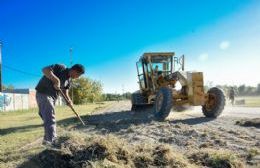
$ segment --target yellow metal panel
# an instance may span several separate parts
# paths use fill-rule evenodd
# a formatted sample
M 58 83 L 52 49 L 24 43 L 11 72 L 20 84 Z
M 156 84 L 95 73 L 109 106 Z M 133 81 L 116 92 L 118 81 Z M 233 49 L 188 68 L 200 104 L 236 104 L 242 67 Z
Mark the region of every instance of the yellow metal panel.
M 187 72 L 188 91 L 189 102 L 193 105 L 202 105 L 204 102 L 204 90 L 203 85 L 204 87 L 203 80 L 203 73 L 201 72 Z
M 204 86 L 203 81 L 193 81 L 193 86 L 199 86 L 203 87 Z
M 192 75 L 192 80 L 195 81 L 201 81 L 202 80 L 203 82 L 203 73 L 201 72 L 193 72 Z

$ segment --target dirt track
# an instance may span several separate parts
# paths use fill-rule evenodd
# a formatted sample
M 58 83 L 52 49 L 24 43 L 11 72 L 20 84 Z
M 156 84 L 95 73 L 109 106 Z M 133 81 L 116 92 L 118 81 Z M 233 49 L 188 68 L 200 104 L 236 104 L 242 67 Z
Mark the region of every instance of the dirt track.
M 137 113 L 129 111 L 131 104 L 127 101 L 123 102 L 115 103 L 89 116 L 87 120 L 88 126 L 82 130 L 88 134 L 111 134 L 124 139 L 131 143 L 164 143 L 169 144 L 177 149 L 179 149 L 181 153 L 186 154 L 192 150 L 205 148 L 222 149 L 228 149 L 235 152 L 241 157 L 247 158 L 246 157 L 251 149 L 255 148 L 260 149 L 260 129 L 255 127 L 244 127 L 236 125 L 236 121 L 246 118 L 260 118 L 260 108 L 232 107 L 227 106 L 221 116 L 214 120 L 209 119 L 204 117 L 200 108 L 196 108 L 183 112 L 176 112 L 172 111 L 166 122 L 157 122 L 152 119 L 152 111 L 151 109 Z M 259 155 L 247 162 L 260 163 Z

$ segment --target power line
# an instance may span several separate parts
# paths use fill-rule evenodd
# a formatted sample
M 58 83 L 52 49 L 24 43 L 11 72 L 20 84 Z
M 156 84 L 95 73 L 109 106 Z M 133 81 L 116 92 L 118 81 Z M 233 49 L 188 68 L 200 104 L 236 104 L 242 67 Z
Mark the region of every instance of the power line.
M 37 77 L 41 77 L 41 75 L 35 74 L 21 70 L 5 65 L 2 65 L 2 67 L 13 71 L 28 75 Z

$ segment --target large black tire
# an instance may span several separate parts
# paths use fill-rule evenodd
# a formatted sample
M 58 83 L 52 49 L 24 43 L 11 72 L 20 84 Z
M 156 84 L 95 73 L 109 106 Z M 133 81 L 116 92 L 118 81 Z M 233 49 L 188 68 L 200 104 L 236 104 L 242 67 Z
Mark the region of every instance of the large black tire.
M 156 99 L 154 105 L 154 111 L 155 119 L 159 121 L 164 121 L 167 117 L 169 114 L 171 110 L 173 105 L 172 90 L 166 87 L 163 87 L 162 89 L 161 87 L 156 96 Z
M 131 95 L 131 99 L 132 105 L 131 111 L 138 111 L 142 109 L 145 104 L 147 104 L 147 98 L 144 96 L 138 91 L 136 92 L 135 92 Z
M 225 98 L 224 94 L 222 90 L 216 87 L 212 87 L 208 92 L 209 96 L 209 98 L 213 103 L 206 102 L 206 104 L 202 106 L 202 109 L 203 113 L 206 117 L 213 118 L 217 118 L 222 112 L 224 110 L 225 102 L 226 101 Z M 212 105 L 209 105 L 210 104 Z

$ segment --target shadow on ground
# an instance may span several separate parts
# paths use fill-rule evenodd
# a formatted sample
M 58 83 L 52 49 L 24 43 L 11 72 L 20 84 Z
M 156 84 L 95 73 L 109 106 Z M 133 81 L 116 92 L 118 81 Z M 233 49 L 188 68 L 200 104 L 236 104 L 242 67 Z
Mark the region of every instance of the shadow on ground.
M 28 131 L 28 130 L 40 127 L 42 127 L 42 124 L 38 124 L 36 125 L 31 125 L 16 127 L 7 128 L 3 129 L 0 129 L 0 135 L 3 136 L 11 133 L 24 132 Z
M 195 125 L 204 123 L 209 122 L 215 120 L 215 118 L 198 117 L 197 117 L 195 118 L 182 119 L 174 120 L 174 119 L 171 121 L 170 122 L 174 124 L 181 123 L 191 125 Z
M 17 168 L 43 168 L 38 160 L 38 155 L 42 155 L 40 154 L 44 152 L 45 151 L 39 153 L 39 154 L 32 156 L 30 156 L 30 158 L 28 160 L 17 166 Z M 52 167 L 51 165 L 50 167 Z
M 260 128 L 260 118 L 255 118 L 251 119 L 243 119 L 236 121 L 236 123 L 235 124 L 240 126 L 249 127 L 253 127 Z
M 82 116 L 83 121 L 86 123 L 86 127 L 82 126 L 77 118 L 71 118 L 59 121 L 58 124 L 65 127 L 69 126 L 73 126 L 74 129 L 83 129 L 89 126 L 91 126 L 98 130 L 104 130 L 104 129 L 108 132 L 117 132 L 123 129 L 127 129 L 132 125 L 148 124 L 155 120 L 151 109 L 149 109 L 145 111 L 135 112 L 129 111 L 109 112 L 105 113 Z M 167 122 L 169 123 L 176 124 L 181 123 L 190 125 L 194 125 L 209 122 L 215 119 L 210 118 L 202 117 L 201 117 L 195 117 L 197 118 L 179 119 L 175 120 L 173 119 Z
M 121 130 L 122 129 L 126 129 L 132 125 L 136 125 L 149 123 L 153 120 L 153 116 L 151 111 L 150 110 L 148 111 L 136 112 L 128 111 L 110 112 L 106 113 L 89 115 L 85 116 L 82 116 L 82 120 L 86 123 L 86 127 L 91 126 L 95 126 L 96 129 L 105 129 L 109 131 L 110 132 L 116 132 Z M 64 127 L 74 125 L 74 128 L 80 129 L 84 129 L 85 127 L 81 125 L 77 118 L 70 118 L 68 119 L 62 120 L 58 122 L 59 125 Z

